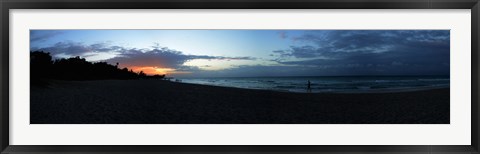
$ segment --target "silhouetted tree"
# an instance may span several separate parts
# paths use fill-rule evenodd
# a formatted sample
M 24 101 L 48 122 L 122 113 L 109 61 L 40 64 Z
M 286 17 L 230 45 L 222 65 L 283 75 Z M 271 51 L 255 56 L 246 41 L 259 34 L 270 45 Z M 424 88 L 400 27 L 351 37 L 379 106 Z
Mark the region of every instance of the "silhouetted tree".
M 150 76 L 146 75 L 142 70 L 138 74 L 127 68 L 122 69 L 118 68 L 118 63 L 115 65 L 111 65 L 105 62 L 96 62 L 94 63 L 86 61 L 87 60 L 78 56 L 66 59 L 57 59 L 53 61 L 49 53 L 41 51 L 35 51 L 31 53 L 31 57 L 30 61 L 31 69 L 31 77 L 32 82 L 44 79 L 74 80 L 93 80 L 116 79 L 125 79 L 154 78 L 162 78 L 166 75 L 161 76 L 159 75 Z
M 46 53 L 42 51 L 38 52 L 35 52 L 31 54 L 30 59 L 31 72 L 31 76 L 37 78 L 45 78 L 51 76 L 52 59 L 49 53 Z
M 138 74 L 140 78 L 145 78 L 147 75 L 142 71 L 141 70 Z
M 31 53 L 30 58 L 30 71 L 31 83 L 35 85 L 45 84 L 42 80 L 50 78 L 53 76 L 52 71 L 53 65 L 52 60 L 52 56 L 51 58 L 50 53 L 46 53 L 42 51 L 37 51 L 39 52 L 35 52 Z

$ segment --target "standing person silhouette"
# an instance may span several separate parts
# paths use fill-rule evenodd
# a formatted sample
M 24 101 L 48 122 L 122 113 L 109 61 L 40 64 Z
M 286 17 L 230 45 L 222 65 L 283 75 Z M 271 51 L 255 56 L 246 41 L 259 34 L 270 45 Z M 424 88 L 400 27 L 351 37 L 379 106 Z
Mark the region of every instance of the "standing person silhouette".
M 311 83 L 309 79 L 308 81 L 307 88 L 307 92 L 311 92 Z

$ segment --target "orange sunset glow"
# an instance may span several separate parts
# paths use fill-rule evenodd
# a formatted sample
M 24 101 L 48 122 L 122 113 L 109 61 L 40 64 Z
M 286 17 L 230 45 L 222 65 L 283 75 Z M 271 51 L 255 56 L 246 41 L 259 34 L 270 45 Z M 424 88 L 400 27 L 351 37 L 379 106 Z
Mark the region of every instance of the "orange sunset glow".
M 191 72 L 177 71 L 176 69 L 170 68 L 163 68 L 152 66 L 129 66 L 128 68 L 133 70 L 134 72 L 138 72 L 143 71 L 145 74 L 150 75 L 157 75 L 179 74 L 187 74 Z

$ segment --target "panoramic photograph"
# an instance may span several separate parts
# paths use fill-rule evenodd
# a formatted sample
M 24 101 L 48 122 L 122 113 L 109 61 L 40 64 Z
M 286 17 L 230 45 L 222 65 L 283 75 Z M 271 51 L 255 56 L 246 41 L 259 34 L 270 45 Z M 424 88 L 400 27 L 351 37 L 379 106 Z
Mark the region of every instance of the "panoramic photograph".
M 444 30 L 219 30 L 125 30 L 94 29 L 90 30 L 30 30 L 30 124 L 450 124 L 450 30 Z

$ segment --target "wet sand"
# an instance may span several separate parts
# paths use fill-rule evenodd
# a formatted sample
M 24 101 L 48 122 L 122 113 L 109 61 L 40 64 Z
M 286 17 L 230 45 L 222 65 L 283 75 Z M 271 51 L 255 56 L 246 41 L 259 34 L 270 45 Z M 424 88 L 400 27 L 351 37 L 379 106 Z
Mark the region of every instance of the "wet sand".
M 297 93 L 244 89 L 180 83 L 158 80 L 99 80 L 97 81 L 49 81 L 47 85 L 31 86 L 30 119 L 32 124 L 448 124 L 450 120 L 450 99 L 449 88 L 432 89 L 406 92 L 358 93 Z

